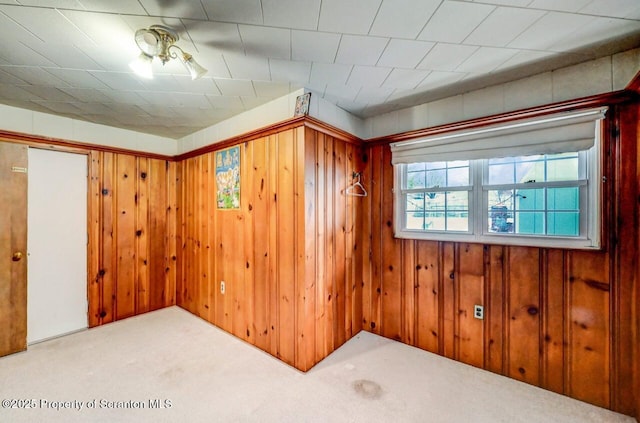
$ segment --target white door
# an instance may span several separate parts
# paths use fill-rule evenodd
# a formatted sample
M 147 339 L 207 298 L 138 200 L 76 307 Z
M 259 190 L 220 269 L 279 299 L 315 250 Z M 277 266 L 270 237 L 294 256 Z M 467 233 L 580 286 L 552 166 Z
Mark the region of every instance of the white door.
M 28 235 L 27 239 L 28 261 L 27 320 L 27 342 L 32 343 L 88 328 L 87 277 L 87 177 L 88 160 L 86 155 L 68 153 L 28 148 Z

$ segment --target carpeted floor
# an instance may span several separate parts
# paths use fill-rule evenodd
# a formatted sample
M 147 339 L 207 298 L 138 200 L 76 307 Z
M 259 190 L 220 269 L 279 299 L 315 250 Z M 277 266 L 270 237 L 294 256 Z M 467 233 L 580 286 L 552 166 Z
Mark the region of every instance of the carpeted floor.
M 634 419 L 443 358 L 363 331 L 306 374 L 300 372 L 177 307 L 172 307 L 90 330 L 33 345 L 27 352 L 0 358 L 0 422 L 368 422 L 537 422 L 635 422 Z

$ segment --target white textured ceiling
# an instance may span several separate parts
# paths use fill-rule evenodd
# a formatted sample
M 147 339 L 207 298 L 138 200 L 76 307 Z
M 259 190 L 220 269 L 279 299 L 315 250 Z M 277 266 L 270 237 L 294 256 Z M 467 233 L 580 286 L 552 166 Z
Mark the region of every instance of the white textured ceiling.
M 173 138 L 179 138 L 303 87 L 359 117 L 367 117 L 537 73 L 640 46 L 640 0 L 181 0 L 0 0 L 0 103 Z M 193 82 L 180 62 L 154 63 L 155 80 L 142 80 L 132 73 L 127 65 L 139 53 L 133 39 L 135 30 L 160 23 L 176 29 L 182 38 L 176 43 L 209 70 L 204 78 Z

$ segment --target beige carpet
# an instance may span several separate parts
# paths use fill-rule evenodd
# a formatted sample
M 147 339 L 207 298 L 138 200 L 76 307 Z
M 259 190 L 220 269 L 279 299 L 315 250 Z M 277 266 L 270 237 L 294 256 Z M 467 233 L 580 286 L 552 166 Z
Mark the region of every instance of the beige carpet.
M 305 375 L 177 307 L 173 307 L 34 345 L 26 352 L 0 359 L 0 422 L 381 422 L 598 422 L 636 422 L 630 418 L 440 357 L 363 331 Z M 22 408 L 4 408 L 8 405 Z

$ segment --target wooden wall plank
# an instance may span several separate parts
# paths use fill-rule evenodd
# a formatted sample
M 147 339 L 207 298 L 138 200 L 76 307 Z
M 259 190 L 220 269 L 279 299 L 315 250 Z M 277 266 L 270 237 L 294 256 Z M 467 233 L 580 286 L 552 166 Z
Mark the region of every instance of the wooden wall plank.
M 442 317 L 440 323 L 440 333 L 442 333 L 440 347 L 440 354 L 452 359 L 456 358 L 455 340 L 456 328 L 456 309 L 458 285 L 456 268 L 457 264 L 455 260 L 456 255 L 457 245 L 449 242 L 439 242 L 439 259 L 441 262 L 439 279 L 440 291 L 442 294 L 440 308 L 440 314 Z
M 88 215 L 88 322 L 89 328 L 97 326 L 101 323 L 102 294 L 101 290 L 102 284 L 102 277 L 100 263 L 102 255 L 101 238 L 102 209 L 101 207 L 102 203 L 101 199 L 102 195 L 101 181 L 102 177 L 101 153 L 93 151 L 89 153 L 89 184 L 88 207 L 87 211 Z
M 324 231 L 325 235 L 324 243 L 321 248 L 324 248 L 324 269 L 324 292 L 320 295 L 323 295 L 325 299 L 323 307 L 324 309 L 323 317 L 324 337 L 322 350 L 327 353 L 335 349 L 334 321 L 336 317 L 334 314 L 336 298 L 336 281 L 334 277 L 336 273 L 335 244 L 335 203 L 333 179 L 336 171 L 335 162 L 335 139 L 331 137 L 324 137 L 324 174 L 325 178 L 324 185 L 325 189 L 324 191 L 325 227 Z
M 327 324 L 328 316 L 329 293 L 327 288 L 329 284 L 328 277 L 333 264 L 327 260 L 327 238 L 331 236 L 326 233 L 327 216 L 333 211 L 327 206 L 327 182 L 326 161 L 328 157 L 325 134 L 315 132 L 313 137 L 316 163 L 314 167 L 316 186 L 314 200 L 316 204 L 315 211 L 317 224 L 315 230 L 315 250 L 317 264 L 315 277 L 316 289 L 315 296 L 316 300 L 314 318 L 315 316 L 315 361 L 319 361 L 328 354 L 330 350 L 328 345 L 327 334 L 330 334 Z M 308 148 L 313 147 L 308 144 Z
M 114 192 L 116 188 L 116 156 L 112 153 L 103 153 L 102 159 L 102 232 L 101 237 L 102 255 L 100 259 L 100 273 L 102 274 L 101 299 L 101 308 L 100 312 L 101 324 L 108 323 L 116 320 L 116 314 L 115 310 L 116 304 L 117 257 L 116 231 L 118 216 Z
M 165 235 L 165 250 L 164 265 L 165 269 L 163 294 L 164 306 L 176 305 L 177 283 L 177 254 L 179 215 L 180 210 L 178 204 L 178 171 L 179 165 L 174 162 L 165 161 L 166 175 L 167 199 L 165 218 L 167 227 Z M 153 204 L 161 203 L 161 199 Z M 156 206 L 159 212 L 160 206 Z M 154 299 L 160 296 L 154 295 Z M 153 303 L 154 307 L 159 303 Z M 160 291 L 156 288 L 155 292 Z
M 438 242 L 428 241 L 421 241 L 417 243 L 416 260 L 416 280 L 417 286 L 415 311 L 416 315 L 416 323 L 417 329 L 415 346 L 434 353 L 440 352 L 440 300 L 441 296 L 440 285 L 440 268 L 439 251 L 440 251 Z
M 243 274 L 242 302 L 238 311 L 241 316 L 241 330 L 244 330 L 243 339 L 252 344 L 256 343 L 255 339 L 256 333 L 254 328 L 255 324 L 255 298 L 254 293 L 255 277 L 255 256 L 254 252 L 255 246 L 254 217 L 253 194 L 255 190 L 254 167 L 253 162 L 253 151 L 255 143 L 243 143 L 241 160 L 244 165 L 241 165 L 241 179 L 242 183 L 241 196 L 241 207 L 244 215 L 243 224 L 243 252 L 245 264 L 245 268 Z
M 116 203 L 118 216 L 117 233 L 117 261 L 116 318 L 121 319 L 135 315 L 136 309 L 136 228 L 135 224 L 136 210 L 136 157 L 130 156 L 118 155 L 116 159 Z
M 559 393 L 564 393 L 564 315 L 563 311 L 565 303 L 564 295 L 565 289 L 564 285 L 567 275 L 565 253 L 561 250 L 549 250 L 543 252 L 542 273 L 542 291 L 541 302 L 544 306 L 541 313 L 542 323 L 541 338 L 542 352 L 541 387 Z
M 149 266 L 149 201 L 150 189 L 148 180 L 150 172 L 149 167 L 149 159 L 137 157 L 136 162 L 135 180 L 135 271 L 136 296 L 135 314 L 147 312 L 150 310 L 150 294 L 151 289 L 150 285 Z M 160 247 L 163 249 L 164 245 L 160 243 Z
M 346 200 L 345 191 L 347 183 L 346 173 L 352 174 L 353 169 L 347 169 L 347 161 L 346 156 L 345 143 L 334 140 L 334 179 L 329 192 L 334 198 L 334 226 L 334 275 L 333 275 L 335 295 L 333 301 L 333 310 L 331 314 L 334 318 L 333 323 L 334 347 L 338 347 L 344 343 L 346 339 L 344 330 L 346 318 L 345 307 L 346 307 L 347 275 L 346 250 L 345 246 L 346 240 Z
M 480 244 L 462 244 L 459 249 L 458 261 L 458 290 L 456 310 L 456 317 L 458 330 L 456 334 L 457 346 L 457 359 L 464 363 L 483 368 L 484 362 L 484 331 L 483 320 L 474 318 L 474 305 L 484 306 L 484 247 Z
M 569 345 L 570 362 L 569 367 L 570 376 L 568 394 L 572 397 L 604 407 L 609 407 L 610 402 L 609 391 L 610 387 L 609 372 L 610 358 L 609 300 L 610 286 L 608 282 L 608 259 L 605 254 L 585 252 L 576 253 L 572 252 L 568 254 L 569 266 L 569 303 L 568 318 L 570 322 Z M 591 387 L 595 380 L 598 384 L 598 390 Z
M 269 268 L 269 200 L 269 186 L 268 175 L 269 157 L 268 138 L 254 143 L 252 160 L 253 166 L 253 190 L 251 199 L 253 208 L 253 249 L 254 253 L 253 266 L 254 281 L 253 302 L 254 312 L 253 323 L 254 341 L 256 346 L 266 351 L 270 351 L 269 345 L 270 335 L 269 321 L 270 309 Z
M 540 310 L 541 306 L 539 301 L 540 287 L 540 250 L 535 248 L 521 247 L 509 247 L 507 270 L 509 284 L 507 301 L 508 323 L 507 335 L 509 339 L 507 354 L 507 376 L 539 386 L 540 380 L 540 340 L 538 335 L 540 328 Z
M 505 247 L 501 246 L 488 246 L 488 254 L 484 255 L 487 262 L 485 266 L 485 287 L 486 291 L 485 296 L 485 317 L 486 321 L 485 326 L 486 330 L 485 343 L 485 368 L 493 372 L 500 374 L 505 374 L 504 358 L 505 328 L 506 303 L 505 298 L 505 275 L 504 271 L 505 263 Z

